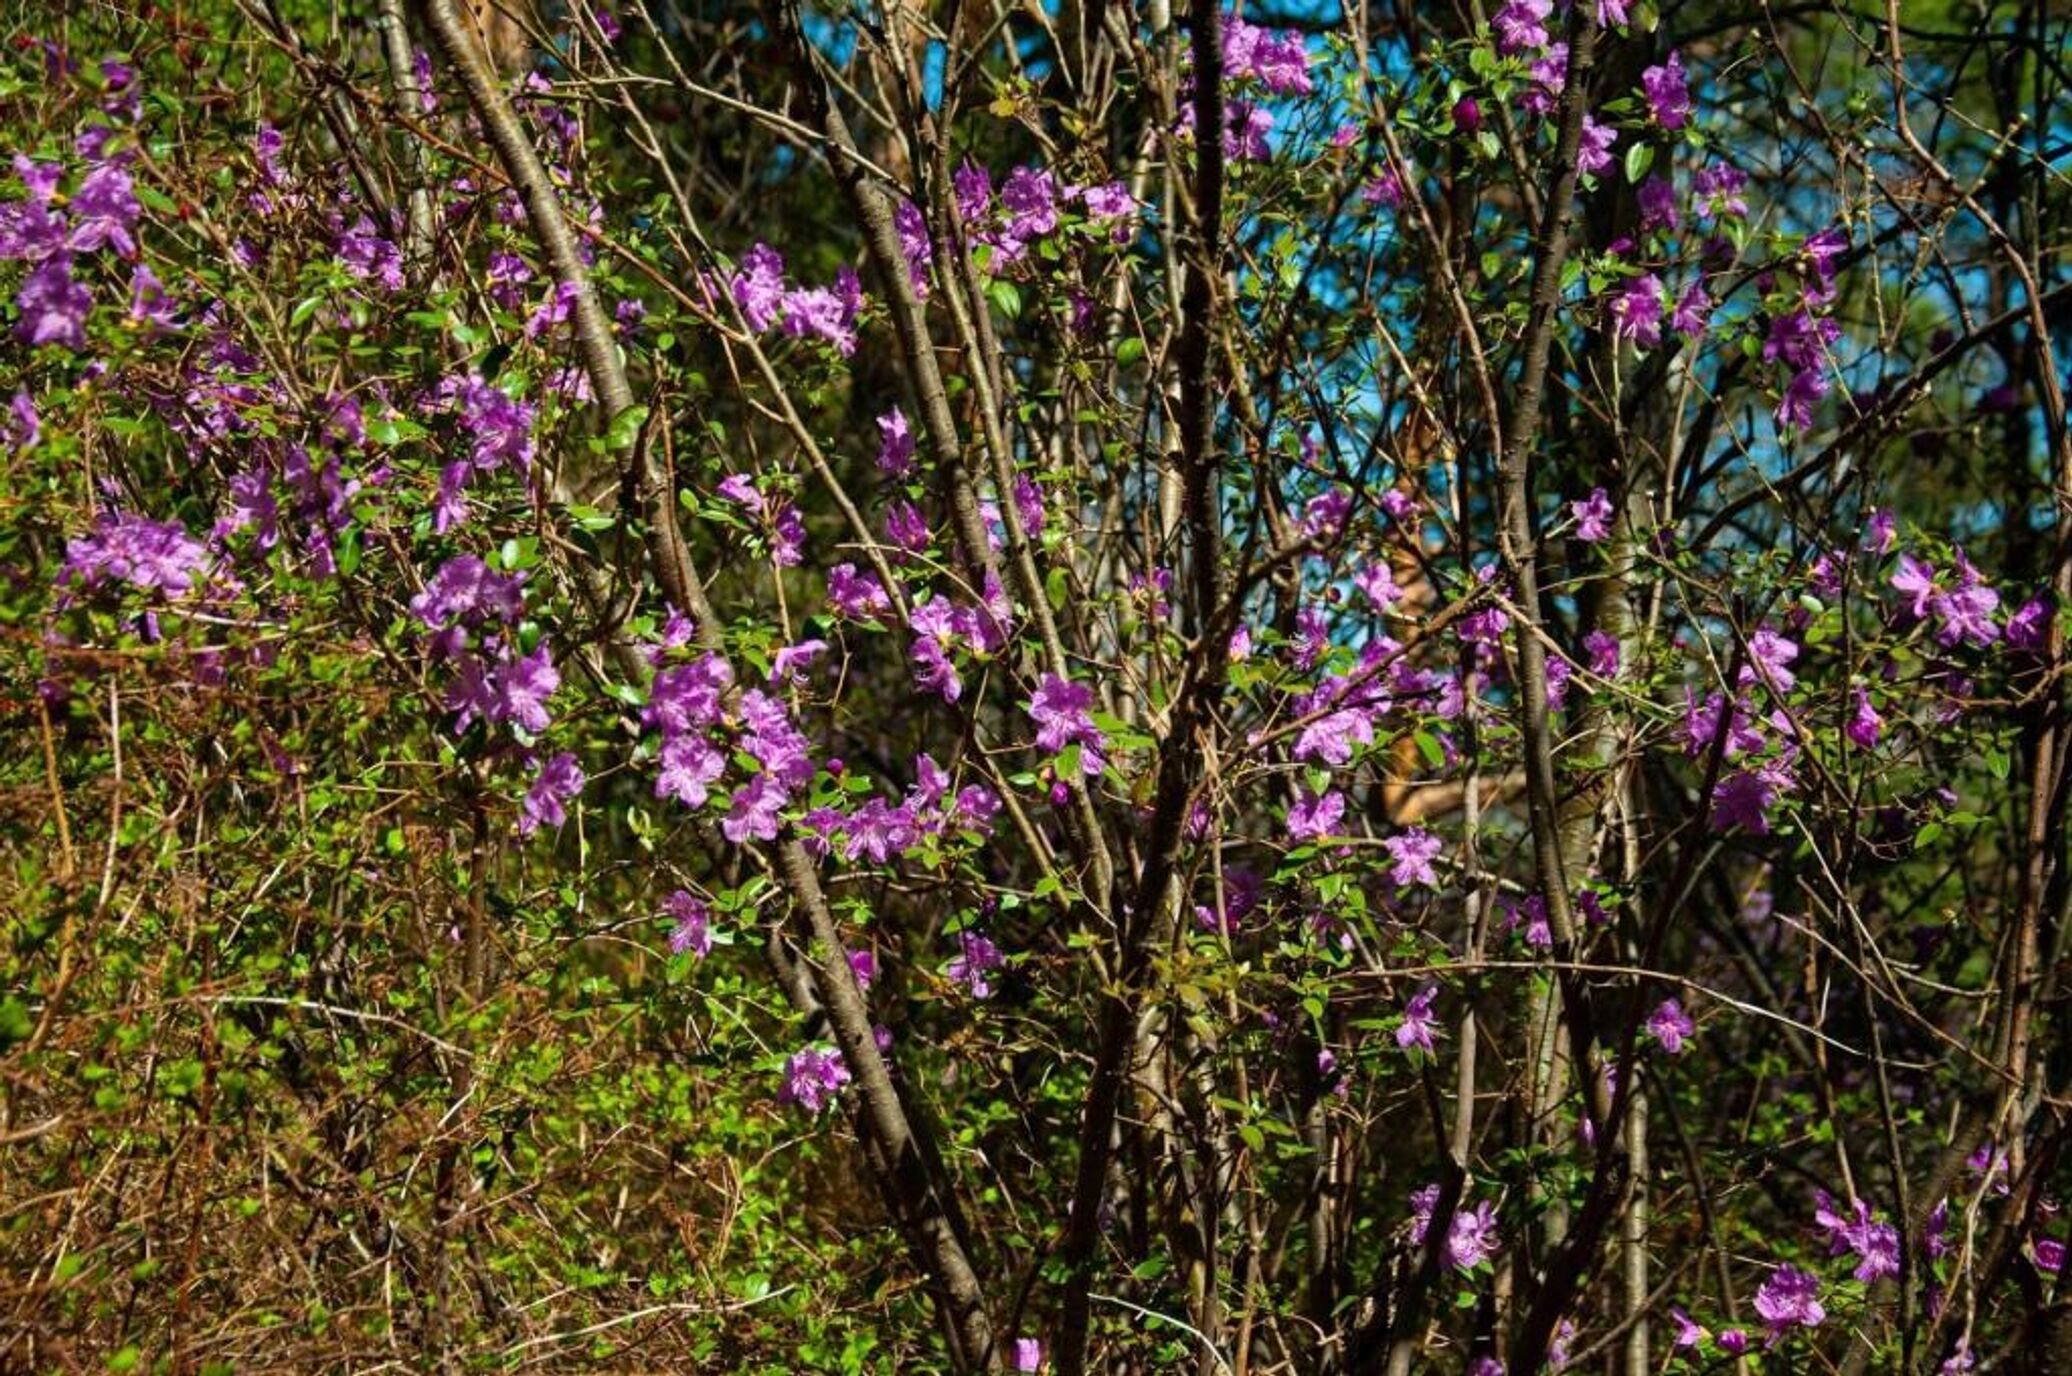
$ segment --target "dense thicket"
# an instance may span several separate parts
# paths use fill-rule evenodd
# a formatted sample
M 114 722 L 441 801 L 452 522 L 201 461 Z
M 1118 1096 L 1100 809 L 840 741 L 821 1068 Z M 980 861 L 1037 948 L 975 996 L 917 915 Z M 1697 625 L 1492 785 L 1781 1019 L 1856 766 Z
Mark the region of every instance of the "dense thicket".
M 2061 1215 L 2072 1079 L 2065 605 L 2072 596 L 2072 436 L 2066 418 L 2068 17 L 2045 3 L 1118 4 L 722 4 L 192 0 L 140 7 L 20 7 L 0 61 L 0 455 L 0 1366 L 18 1370 L 1365 1371 L 2065 1371 L 2072 1363 Z

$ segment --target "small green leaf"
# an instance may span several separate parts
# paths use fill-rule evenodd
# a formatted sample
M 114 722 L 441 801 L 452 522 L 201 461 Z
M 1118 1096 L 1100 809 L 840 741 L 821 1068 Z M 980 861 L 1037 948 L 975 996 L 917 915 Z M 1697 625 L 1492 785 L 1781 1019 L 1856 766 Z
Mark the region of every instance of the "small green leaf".
M 0 1051 L 25 1040 L 31 1035 L 33 1023 L 27 1007 L 21 1000 L 11 997 L 0 1002 Z
M 986 293 L 990 303 L 1008 320 L 1018 319 L 1022 311 L 1022 302 L 1019 290 L 1012 282 L 995 278 L 986 285 Z
M 608 451 L 619 452 L 632 448 L 650 413 L 649 407 L 635 404 L 618 413 L 611 421 L 606 441 Z
M 1630 184 L 1638 185 L 1651 167 L 1654 157 L 1654 147 L 1651 143 L 1639 142 L 1628 148 L 1624 160 L 1625 175 Z

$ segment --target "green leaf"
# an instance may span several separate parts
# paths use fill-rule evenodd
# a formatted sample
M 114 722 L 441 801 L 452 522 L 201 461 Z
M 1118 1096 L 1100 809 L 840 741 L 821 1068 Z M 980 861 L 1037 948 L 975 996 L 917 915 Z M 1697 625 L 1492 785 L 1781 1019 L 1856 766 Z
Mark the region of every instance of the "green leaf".
M 650 408 L 643 405 L 633 405 L 620 412 L 612 419 L 606 439 L 607 449 L 614 452 L 626 451 L 632 448 L 650 413 Z
M 1018 319 L 1022 311 L 1022 302 L 1019 290 L 1012 282 L 997 278 L 987 283 L 985 291 L 990 302 L 1008 320 Z
M 27 1039 L 33 1030 L 33 1021 L 25 1004 L 18 998 L 11 997 L 0 1001 L 0 1050 L 4 1050 Z
M 1652 144 L 1640 141 L 1628 148 L 1624 160 L 1624 169 L 1627 180 L 1631 184 L 1638 185 L 1651 167 L 1654 159 L 1654 148 Z
M 1443 748 L 1435 736 L 1428 731 L 1420 731 L 1415 734 L 1415 743 L 1426 763 L 1435 770 L 1443 768 L 1445 759 Z

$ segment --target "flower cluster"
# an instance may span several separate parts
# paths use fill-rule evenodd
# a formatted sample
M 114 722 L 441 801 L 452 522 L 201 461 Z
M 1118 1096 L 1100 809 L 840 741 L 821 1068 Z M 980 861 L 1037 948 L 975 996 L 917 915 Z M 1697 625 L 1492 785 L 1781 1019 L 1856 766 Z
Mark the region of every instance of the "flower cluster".
M 747 327 L 759 334 L 775 325 L 792 338 L 816 337 L 832 345 L 843 358 L 852 355 L 857 345 L 857 322 L 864 303 L 860 280 L 853 268 L 841 267 L 831 287 L 800 288 L 787 284 L 783 257 L 767 244 L 758 243 L 745 254 L 726 286 Z
M 846 812 L 834 807 L 816 807 L 800 818 L 801 836 L 809 852 L 820 858 L 839 852 L 844 861 L 882 864 L 903 856 L 926 841 L 966 832 L 982 838 L 991 834 L 992 824 L 1002 805 L 992 789 L 977 783 L 953 790 L 951 778 L 931 756 L 922 753 L 914 761 L 915 783 L 898 803 L 874 796 Z

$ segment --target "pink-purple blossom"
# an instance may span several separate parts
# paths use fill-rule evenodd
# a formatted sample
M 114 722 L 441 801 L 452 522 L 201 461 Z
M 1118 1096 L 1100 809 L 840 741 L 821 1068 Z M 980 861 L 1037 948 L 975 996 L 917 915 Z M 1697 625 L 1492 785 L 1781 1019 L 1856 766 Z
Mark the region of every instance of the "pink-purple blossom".
M 1406 1050 L 1416 1047 L 1428 1052 L 1435 1051 L 1434 1038 L 1439 1034 L 1439 1025 L 1433 1013 L 1433 1007 L 1437 993 L 1437 985 L 1427 983 L 1405 1003 L 1401 1022 L 1394 1033 L 1399 1047 Z
M 786 1064 L 783 1083 L 778 1095 L 778 1103 L 797 1106 L 812 1114 L 817 1114 L 832 1101 L 842 1088 L 851 1082 L 851 1074 L 841 1053 L 833 1048 L 809 1046 L 791 1055 Z
M 1339 825 L 1345 811 L 1345 799 L 1339 792 L 1328 790 L 1319 794 L 1303 789 L 1288 810 L 1286 826 L 1289 837 L 1296 842 L 1314 840 L 1332 833 Z
M 916 446 L 906 418 L 900 408 L 895 407 L 876 418 L 881 440 L 876 462 L 880 471 L 894 477 L 902 477 L 911 470 Z
M 92 534 L 68 541 L 66 556 L 57 580 L 60 588 L 89 589 L 113 582 L 176 599 L 192 595 L 205 581 L 211 558 L 208 548 L 176 521 L 158 522 L 136 513 L 104 512 Z
M 671 953 L 680 955 L 688 952 L 701 959 L 708 955 L 712 947 L 709 905 L 685 890 L 676 890 L 664 898 L 661 913 L 672 922 L 668 942 Z
M 1091 688 L 1047 671 L 1028 705 L 1029 714 L 1038 727 L 1037 746 L 1054 756 L 1073 744 L 1081 746 L 1081 770 L 1090 777 L 1099 774 L 1105 766 L 1103 756 L 1107 742 L 1106 736 L 1089 716 L 1094 694 Z
M 1576 522 L 1575 534 L 1577 538 L 1587 543 L 1601 542 L 1610 535 L 1613 509 L 1609 495 L 1603 487 L 1595 488 L 1585 499 L 1570 502 L 1570 510 Z
M 989 999 L 994 991 L 988 976 L 1004 964 L 1004 958 L 998 947 L 983 934 L 968 929 L 958 934 L 959 953 L 944 966 L 944 976 L 964 984 L 974 999 Z
M 1648 67 L 1642 73 L 1643 91 L 1652 117 L 1659 126 L 1668 131 L 1680 130 L 1688 121 L 1693 107 L 1679 53 L 1672 49 L 1662 64 Z
M 1646 1021 L 1646 1031 L 1671 1055 L 1681 1055 L 1687 1041 L 1695 1034 L 1696 1026 L 1677 999 L 1671 998 L 1658 1005 Z
M 1412 827 L 1399 834 L 1385 839 L 1383 843 L 1393 862 L 1390 874 L 1391 880 L 1400 887 L 1420 884 L 1435 887 L 1441 882 L 1432 864 L 1445 847 L 1440 838 L 1420 828 Z
M 560 752 L 546 761 L 522 801 L 518 831 L 527 836 L 541 826 L 558 827 L 566 820 L 566 804 L 580 793 L 586 782 L 585 776 L 575 756 L 569 752 Z
M 1777 1267 L 1763 1283 L 1754 1299 L 1754 1307 L 1771 1331 L 1773 1341 L 1794 1326 L 1816 1327 L 1826 1319 L 1826 1312 L 1818 1298 L 1820 1285 L 1816 1276 L 1789 1264 Z

